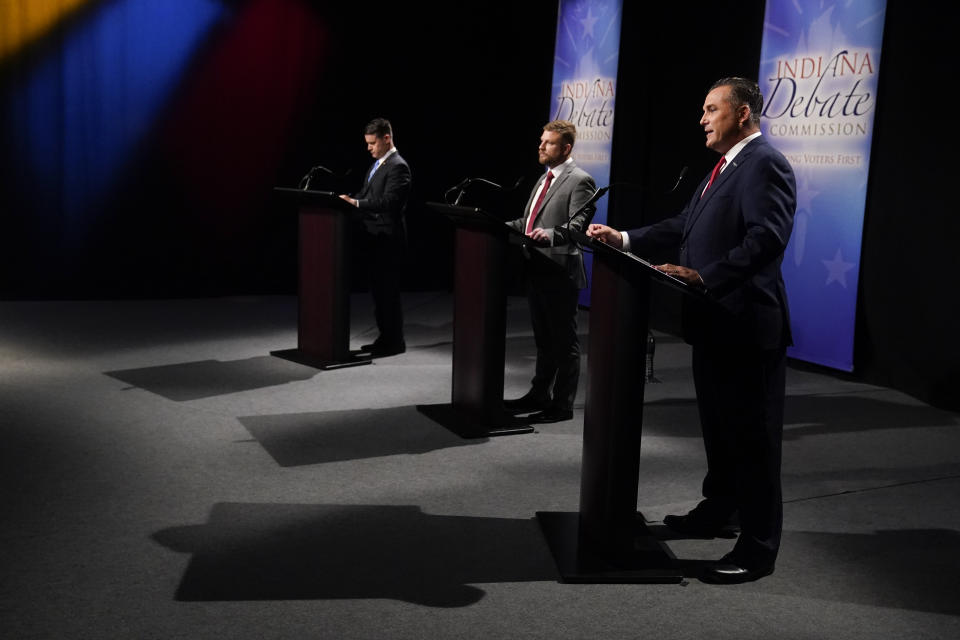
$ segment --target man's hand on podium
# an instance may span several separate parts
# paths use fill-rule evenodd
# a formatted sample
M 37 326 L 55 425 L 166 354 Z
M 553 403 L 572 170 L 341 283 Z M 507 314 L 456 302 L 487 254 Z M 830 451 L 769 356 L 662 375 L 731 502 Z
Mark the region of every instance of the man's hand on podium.
M 358 206 L 358 201 L 355 199 L 347 195 L 341 194 L 339 197 L 349 203 L 354 207 Z
M 588 226 L 586 232 L 587 236 L 598 240 L 614 247 L 621 250 L 623 246 L 623 238 L 621 232 L 603 224 L 593 223 Z
M 541 228 L 534 228 L 526 235 L 535 241 L 541 244 L 548 245 L 552 244 L 551 236 L 545 229 Z
M 705 285 L 697 270 L 667 263 L 666 264 L 654 265 L 654 268 L 661 272 L 681 280 L 685 283 L 696 288 L 705 289 Z

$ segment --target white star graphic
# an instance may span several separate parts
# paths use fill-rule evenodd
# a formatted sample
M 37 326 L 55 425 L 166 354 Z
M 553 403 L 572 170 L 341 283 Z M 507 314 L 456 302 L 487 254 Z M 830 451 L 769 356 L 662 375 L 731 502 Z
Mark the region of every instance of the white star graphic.
M 583 37 L 589 36 L 594 38 L 593 28 L 598 19 L 597 17 L 593 17 L 591 7 L 588 7 L 588 12 L 587 16 L 580 21 L 584 28 L 584 32 Z
M 835 281 L 838 282 L 845 288 L 847 287 L 846 277 L 846 273 L 855 267 L 854 263 L 844 262 L 841 251 L 838 247 L 834 258 L 831 260 L 821 260 L 828 271 L 828 275 L 825 286 L 830 284 Z

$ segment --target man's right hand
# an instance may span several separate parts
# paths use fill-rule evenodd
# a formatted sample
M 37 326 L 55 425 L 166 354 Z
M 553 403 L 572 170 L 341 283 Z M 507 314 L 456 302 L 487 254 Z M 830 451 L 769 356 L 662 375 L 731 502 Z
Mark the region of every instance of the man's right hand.
M 585 232 L 587 236 L 598 240 L 619 249 L 622 249 L 623 243 L 621 232 L 602 224 L 590 224 Z

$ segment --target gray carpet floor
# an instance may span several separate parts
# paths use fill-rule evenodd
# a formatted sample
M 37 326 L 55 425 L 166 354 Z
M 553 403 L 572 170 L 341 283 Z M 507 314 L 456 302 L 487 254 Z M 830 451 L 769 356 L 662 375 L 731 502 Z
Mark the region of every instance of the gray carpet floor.
M 366 366 L 322 372 L 268 355 L 296 344 L 296 301 L 292 296 L 149 301 L 0 302 L 0 638 L 960 638 L 960 416 L 925 405 L 902 393 L 799 367 L 789 369 L 784 452 L 785 532 L 776 574 L 755 583 L 715 587 L 690 578 L 678 585 L 563 584 L 534 516 L 535 512 L 578 510 L 584 381 L 573 421 L 538 427 L 536 433 L 464 441 L 416 410 L 418 405 L 450 402 L 452 297 L 444 292 L 405 295 L 408 352 Z M 696 504 L 704 466 L 686 344 L 658 333 L 655 370 L 659 383 L 647 385 L 638 509 L 653 522 Z M 524 299 L 509 299 L 505 395 L 522 395 L 532 374 L 534 350 Z M 673 540 L 669 549 L 682 560 L 716 559 L 731 547 L 730 540 Z M 352 346 L 375 338 L 367 296 L 353 297 Z M 588 332 L 589 313 L 581 312 L 581 333 Z

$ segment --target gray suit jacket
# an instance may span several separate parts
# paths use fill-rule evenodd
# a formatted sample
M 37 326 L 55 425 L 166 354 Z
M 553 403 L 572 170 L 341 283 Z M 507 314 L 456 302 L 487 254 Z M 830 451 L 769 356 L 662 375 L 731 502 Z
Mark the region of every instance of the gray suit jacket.
M 568 276 L 578 288 L 583 288 L 587 285 L 582 256 L 576 244 L 565 242 L 564 238 L 553 231 L 555 226 L 568 226 L 582 232 L 589 223 L 595 211 L 595 207 L 591 206 L 578 214 L 574 215 L 590 198 L 596 190 L 595 183 L 591 176 L 572 162 L 563 166 L 562 173 L 554 179 L 534 220 L 534 228 L 544 228 L 550 237 L 551 246 L 536 249 L 566 270 Z M 545 171 L 532 190 L 523 212 L 523 216 L 506 223 L 520 232 L 525 232 L 530 211 L 537 190 L 546 177 Z

